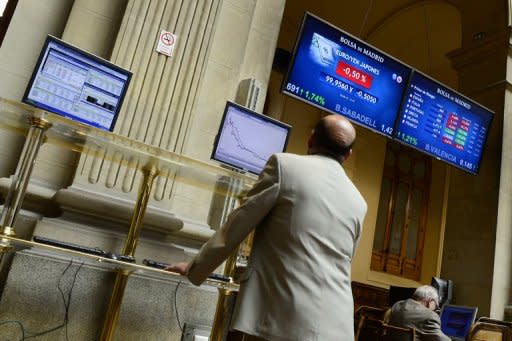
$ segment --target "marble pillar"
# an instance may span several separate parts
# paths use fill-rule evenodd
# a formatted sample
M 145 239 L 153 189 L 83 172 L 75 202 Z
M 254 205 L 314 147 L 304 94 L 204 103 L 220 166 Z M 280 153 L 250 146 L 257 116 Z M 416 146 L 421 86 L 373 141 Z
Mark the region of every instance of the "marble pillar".
M 491 307 L 491 317 L 502 319 L 512 320 L 512 213 L 512 144 L 512 140 L 510 136 L 512 133 L 512 119 L 511 115 L 512 109 L 512 37 L 508 41 L 506 60 L 506 78 L 503 123 L 503 131 L 499 193 L 498 211 L 494 260 L 494 268 L 492 288 Z

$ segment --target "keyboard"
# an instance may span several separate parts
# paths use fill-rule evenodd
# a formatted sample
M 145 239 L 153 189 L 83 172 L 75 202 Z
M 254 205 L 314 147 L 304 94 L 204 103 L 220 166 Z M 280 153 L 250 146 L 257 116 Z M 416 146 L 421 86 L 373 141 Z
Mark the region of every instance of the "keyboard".
M 171 265 L 169 264 L 160 262 L 148 259 L 144 259 L 143 262 L 144 265 L 160 269 L 164 269 Z M 207 278 L 226 282 L 232 282 L 232 277 L 228 276 L 222 274 L 212 273 Z
M 103 257 L 132 263 L 135 262 L 135 258 L 131 256 L 123 255 L 106 251 L 96 247 L 89 247 L 77 244 L 66 242 L 44 237 L 38 236 L 33 236 L 33 240 L 38 243 L 49 245 L 72 250 Z

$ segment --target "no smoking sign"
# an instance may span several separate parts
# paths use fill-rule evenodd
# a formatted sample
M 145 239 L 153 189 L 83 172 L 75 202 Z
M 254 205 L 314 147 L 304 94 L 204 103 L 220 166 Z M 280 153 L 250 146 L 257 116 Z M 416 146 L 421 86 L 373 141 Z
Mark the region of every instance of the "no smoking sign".
M 156 49 L 157 52 L 168 56 L 172 56 L 175 44 L 176 44 L 176 35 L 168 31 L 162 30 L 160 33 Z

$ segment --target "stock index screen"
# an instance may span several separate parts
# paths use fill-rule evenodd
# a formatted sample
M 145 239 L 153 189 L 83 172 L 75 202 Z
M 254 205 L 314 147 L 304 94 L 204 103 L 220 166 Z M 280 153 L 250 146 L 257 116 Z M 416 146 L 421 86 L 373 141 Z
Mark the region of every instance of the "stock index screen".
M 131 72 L 65 42 L 52 36 L 48 36 L 46 40 L 23 98 L 23 102 L 77 121 L 102 129 L 112 131 L 131 78 Z
M 286 94 L 304 101 L 327 111 L 345 116 L 353 122 L 389 137 L 393 136 L 393 130 L 396 118 L 407 82 L 412 70 L 407 66 L 326 22 L 306 12 L 299 34 L 290 67 L 282 85 L 282 91 Z
M 403 143 L 408 145 L 455 166 L 474 174 L 478 172 L 483 151 L 493 116 L 493 112 L 456 92 L 420 73 L 415 71 L 410 82 L 397 123 L 395 138 Z

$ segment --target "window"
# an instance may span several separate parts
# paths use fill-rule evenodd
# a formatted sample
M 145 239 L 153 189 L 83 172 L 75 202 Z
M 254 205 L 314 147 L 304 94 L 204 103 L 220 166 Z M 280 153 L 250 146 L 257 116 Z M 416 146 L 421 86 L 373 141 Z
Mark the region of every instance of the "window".
M 0 47 L 3 41 L 3 40 L 11 19 L 14 13 L 18 0 L 0 0 Z
M 428 195 L 431 173 L 431 161 L 429 157 L 416 151 L 393 142 L 388 141 L 382 182 L 377 219 L 371 263 L 371 270 L 381 271 L 411 279 L 418 280 L 420 276 L 427 211 Z

